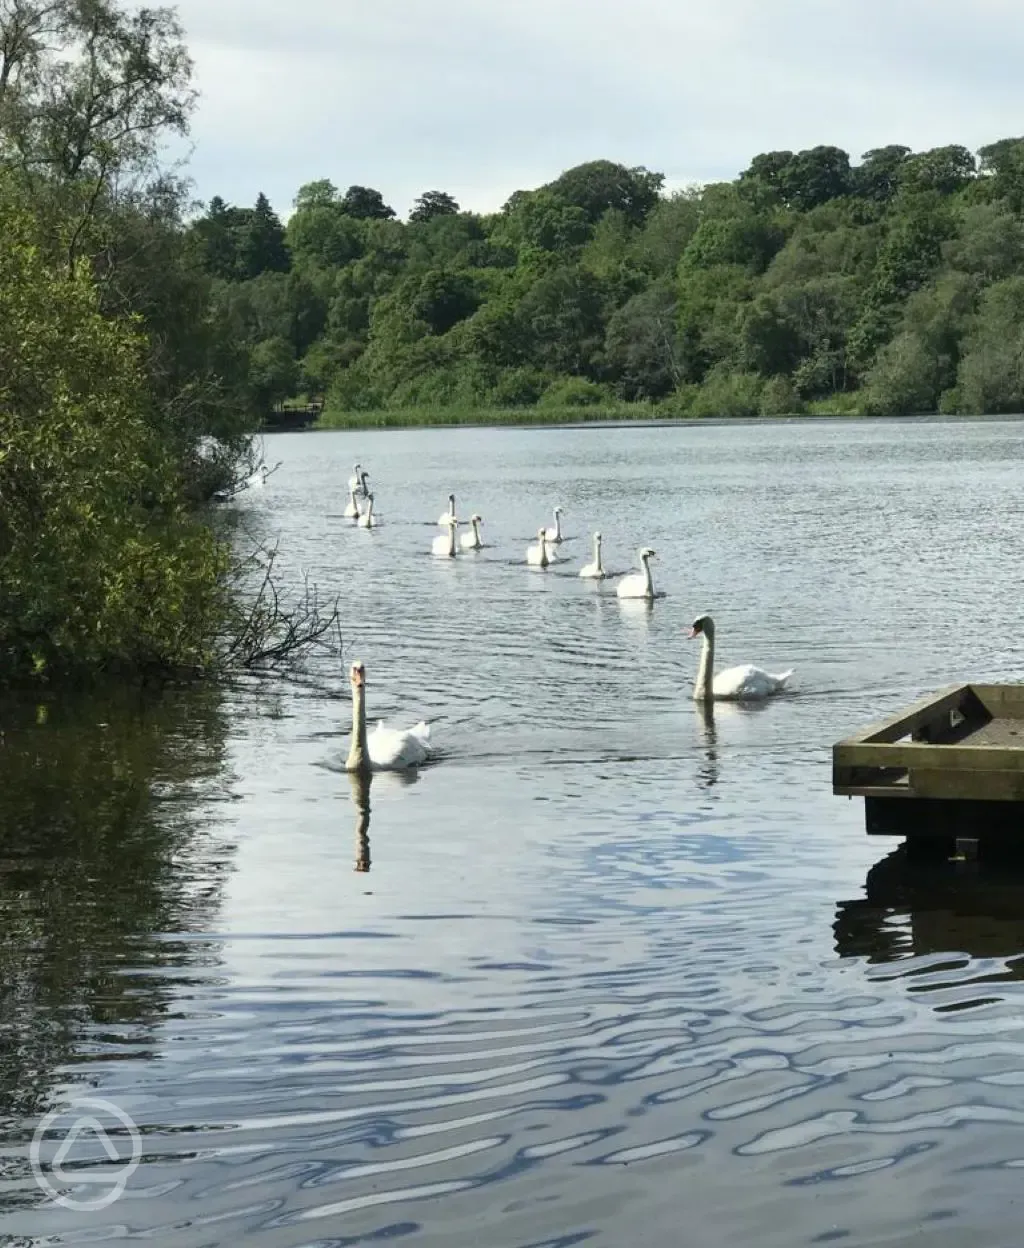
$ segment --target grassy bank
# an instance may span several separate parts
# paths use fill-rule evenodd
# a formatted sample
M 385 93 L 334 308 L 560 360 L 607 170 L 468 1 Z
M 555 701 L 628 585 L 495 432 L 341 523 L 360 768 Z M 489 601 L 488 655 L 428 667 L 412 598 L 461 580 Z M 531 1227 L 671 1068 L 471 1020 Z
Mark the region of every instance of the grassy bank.
M 360 411 L 327 411 L 322 414 L 314 427 L 324 429 L 428 427 L 445 426 L 538 426 L 655 419 L 676 417 L 677 413 L 650 404 L 638 403 L 594 406 L 489 408 L 475 407 L 415 407 Z
M 804 416 L 815 418 L 859 417 L 867 415 L 851 402 L 816 401 L 800 411 L 766 414 L 754 412 L 690 412 L 672 404 L 628 403 L 591 406 L 544 406 L 505 408 L 468 407 L 412 407 L 359 411 L 325 411 L 312 428 L 323 429 L 404 428 L 458 426 L 504 426 L 511 427 L 576 425 L 590 423 L 662 420 L 669 421 L 788 419 Z

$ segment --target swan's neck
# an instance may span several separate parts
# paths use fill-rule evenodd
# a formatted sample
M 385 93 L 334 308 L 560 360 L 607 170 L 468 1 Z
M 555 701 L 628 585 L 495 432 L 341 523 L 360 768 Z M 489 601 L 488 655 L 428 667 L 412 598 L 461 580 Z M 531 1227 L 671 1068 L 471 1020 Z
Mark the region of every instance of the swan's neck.
M 449 516 L 454 517 L 456 513 L 455 502 L 454 497 L 449 497 Z
M 479 542 L 480 540 L 479 521 L 474 519 L 472 522 L 473 528 L 474 537 L 475 541 Z
M 449 539 L 448 552 L 449 556 L 454 556 L 456 553 L 456 527 L 453 523 L 448 525 Z
M 561 514 L 557 512 L 554 513 L 555 527 L 555 540 L 558 540 L 561 536 L 560 521 L 561 523 Z
M 357 491 L 355 487 L 350 487 L 350 500 L 353 506 L 358 513 Z
M 702 635 L 702 647 L 697 676 L 693 695 L 694 699 L 702 700 L 710 698 L 713 674 L 714 652 L 714 637 L 705 631 Z
M 601 539 L 595 537 L 594 542 L 594 560 L 597 572 L 603 571 L 601 557 Z
M 367 510 L 366 514 L 368 522 L 372 522 L 373 512 L 373 500 L 372 496 L 368 498 Z
M 370 771 L 370 763 L 367 746 L 367 737 L 365 703 L 365 687 L 361 684 L 353 686 L 353 717 L 350 749 L 346 764 L 346 770 L 364 773 Z
M 653 583 L 652 576 L 649 564 L 649 556 L 642 556 L 643 573 L 645 580 L 645 592 L 649 595 L 653 594 Z

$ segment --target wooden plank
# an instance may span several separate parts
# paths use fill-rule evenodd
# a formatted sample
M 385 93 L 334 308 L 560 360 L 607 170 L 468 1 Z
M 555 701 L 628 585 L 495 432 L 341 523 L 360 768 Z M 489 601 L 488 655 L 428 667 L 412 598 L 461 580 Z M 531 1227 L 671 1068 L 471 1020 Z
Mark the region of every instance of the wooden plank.
M 898 800 L 913 799 L 916 795 L 905 782 L 901 783 L 870 783 L 843 785 L 833 785 L 833 795 L 844 795 L 850 797 L 877 797 L 894 798 Z
M 994 771 L 1024 771 L 1024 748 L 1012 746 L 900 742 L 891 744 L 859 743 L 854 745 L 840 744 L 834 747 L 833 762 L 839 768 L 870 768 L 940 770 L 979 772 Z
M 1024 683 L 998 685 L 972 684 L 971 688 L 994 717 L 1013 720 L 1024 720 Z
M 928 718 L 954 710 L 958 710 L 971 691 L 970 684 L 958 684 L 921 698 L 908 708 L 870 725 L 866 728 L 843 739 L 836 747 L 865 742 L 891 742 L 909 734 L 915 726 Z
M 915 771 L 911 773 L 909 787 L 915 796 L 924 798 L 969 800 L 976 801 L 1024 802 L 1024 773 L 1017 771 L 953 772 L 945 769 L 934 771 Z

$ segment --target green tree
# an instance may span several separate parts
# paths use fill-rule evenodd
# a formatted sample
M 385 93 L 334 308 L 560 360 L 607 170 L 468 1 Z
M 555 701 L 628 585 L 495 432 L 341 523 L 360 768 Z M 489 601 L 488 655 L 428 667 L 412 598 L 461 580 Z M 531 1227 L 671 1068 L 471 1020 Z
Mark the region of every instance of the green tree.
M 409 222 L 423 224 L 442 216 L 457 215 L 460 211 L 458 203 L 452 196 L 445 192 L 433 190 L 424 192 L 415 202 L 409 216 Z
M 1024 137 L 1003 139 L 983 147 L 978 150 L 980 178 L 991 182 L 993 194 L 1000 199 L 1006 200 L 1011 209 L 1017 213 L 1024 211 Z
M 394 209 L 387 205 L 378 190 L 356 185 L 349 187 L 338 203 L 345 214 L 356 219 L 371 220 L 387 220 L 396 217 Z
M 950 195 L 963 187 L 976 176 L 975 158 L 969 150 L 959 145 L 948 145 L 920 153 L 907 159 L 900 171 L 900 186 L 912 192 L 936 192 L 941 195 Z
M 613 313 L 608 322 L 605 344 L 605 367 L 615 382 L 619 395 L 628 400 L 661 398 L 673 391 L 683 379 L 677 324 L 677 294 L 670 280 L 665 280 L 639 292 Z
M 70 275 L 46 262 L 37 244 L 36 223 L 9 194 L 0 194 L 0 363 L 0 585 L 0 677 L 71 674 L 103 667 L 132 672 L 173 668 L 202 670 L 213 661 L 216 636 L 223 620 L 225 556 L 206 527 L 188 519 L 181 507 L 177 467 L 143 415 L 147 406 L 143 341 L 131 325 L 102 316 L 88 266 L 78 262 Z
M 416 285 L 415 293 L 411 292 L 410 309 L 414 315 L 425 323 L 433 335 L 442 335 L 475 312 L 480 302 L 477 290 L 471 278 L 463 273 L 453 273 L 442 270 L 432 270 L 423 275 Z
M 1013 276 L 990 286 L 981 297 L 977 313 L 970 325 L 964 344 L 956 385 L 958 410 L 968 413 L 1016 413 L 1024 410 L 1024 276 Z
M 861 164 L 852 170 L 852 190 L 856 195 L 881 203 L 887 203 L 893 199 L 899 190 L 903 171 L 911 154 L 911 149 L 902 145 L 889 145 L 884 147 L 872 149 L 862 155 Z
M 640 225 L 658 202 L 665 176 L 640 167 L 631 168 L 606 160 L 597 160 L 576 166 L 564 172 L 554 181 L 542 188 L 560 201 L 580 209 L 587 221 L 594 225 L 609 210 L 620 212 L 632 226 Z
M 256 342 L 250 353 L 249 378 L 252 385 L 257 406 L 264 411 L 268 410 L 280 401 L 293 395 L 297 388 L 299 373 L 298 365 L 292 344 L 282 335 Z
M 290 267 L 290 259 L 281 222 L 262 191 L 257 197 L 248 226 L 247 235 L 243 243 L 243 262 L 247 276 L 255 277 L 265 272 L 287 272 Z

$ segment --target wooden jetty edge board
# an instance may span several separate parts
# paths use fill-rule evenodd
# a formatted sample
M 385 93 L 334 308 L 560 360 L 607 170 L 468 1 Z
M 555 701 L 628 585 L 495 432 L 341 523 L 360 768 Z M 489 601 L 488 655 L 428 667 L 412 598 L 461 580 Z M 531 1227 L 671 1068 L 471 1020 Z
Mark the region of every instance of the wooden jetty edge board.
M 904 710 L 836 743 L 833 748 L 833 793 L 871 798 L 1024 803 L 1024 685 L 994 685 L 963 683 L 924 697 Z

